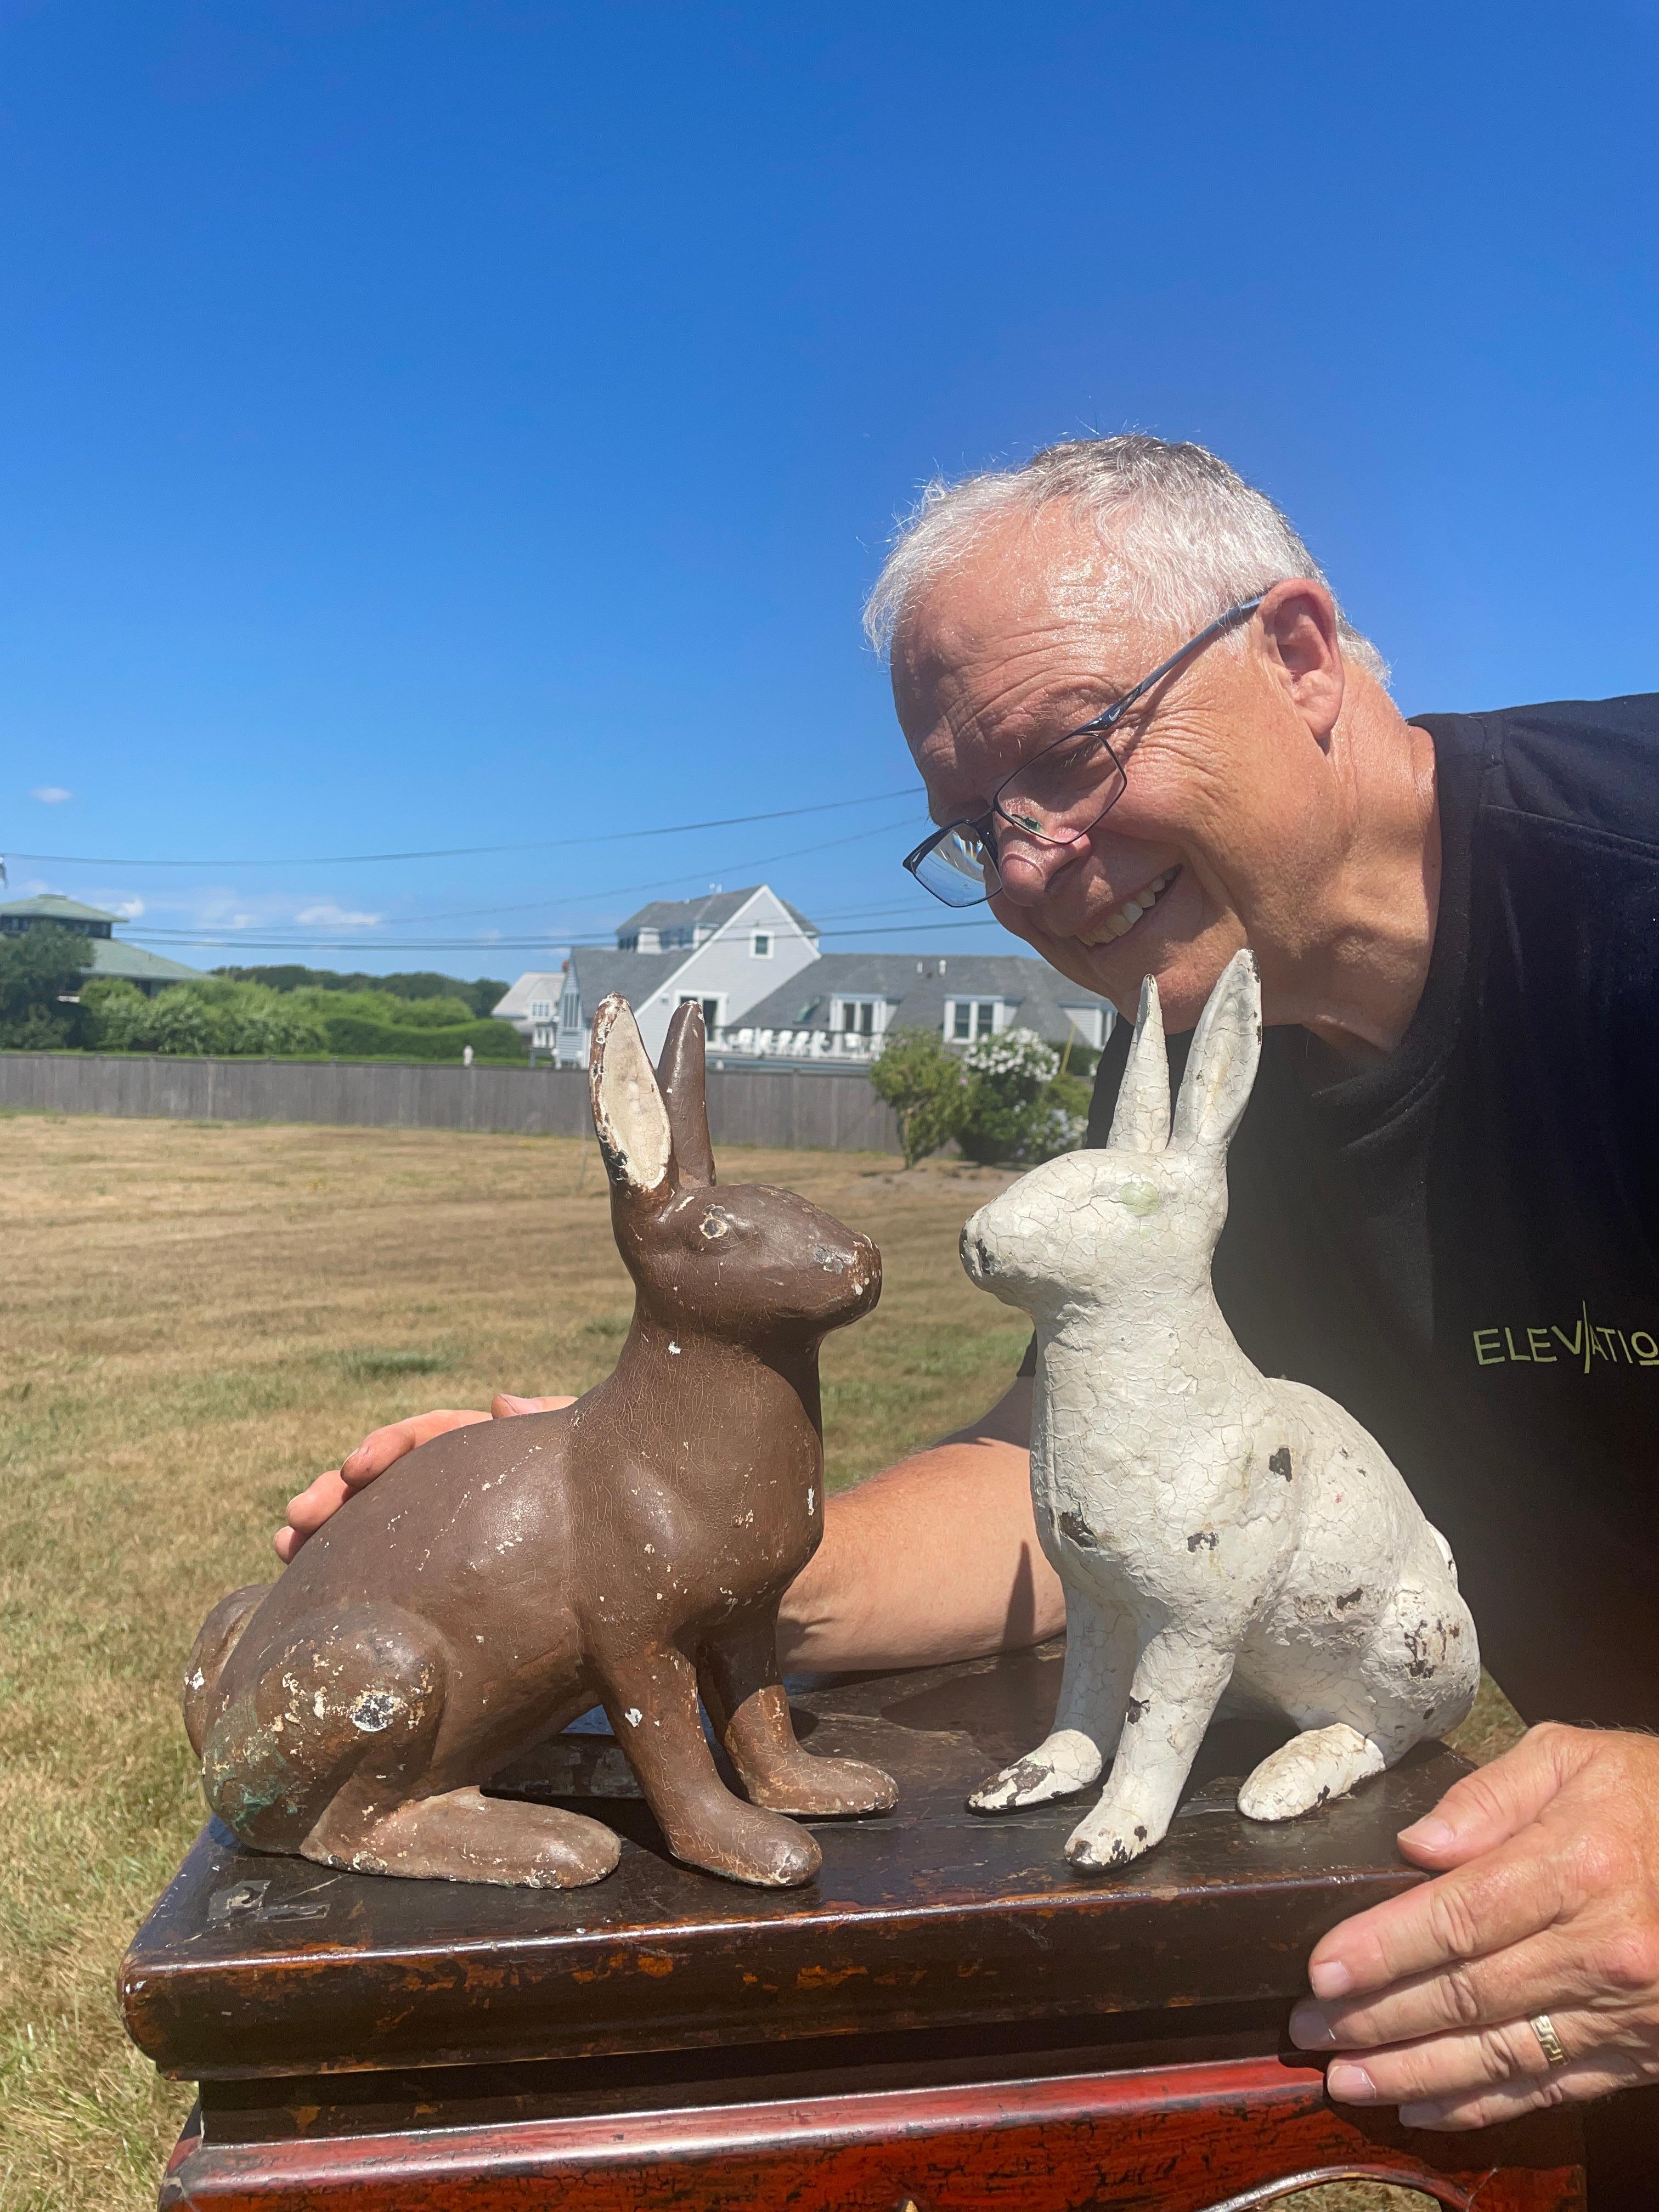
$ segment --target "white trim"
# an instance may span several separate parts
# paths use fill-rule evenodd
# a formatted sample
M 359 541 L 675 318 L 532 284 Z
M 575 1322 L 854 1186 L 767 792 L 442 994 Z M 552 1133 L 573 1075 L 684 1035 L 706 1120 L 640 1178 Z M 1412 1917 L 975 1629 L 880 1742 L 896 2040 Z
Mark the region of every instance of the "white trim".
M 1014 1009 L 1010 1002 L 993 994 L 963 994 L 948 995 L 945 1001 L 942 1033 L 946 1042 L 969 1042 L 1001 1033 L 1010 1024 Z M 958 1030 L 956 1020 L 958 1009 L 966 1011 L 969 1021 L 965 1029 Z M 991 1018 L 988 1028 L 984 1025 L 983 1017 L 988 1009 Z

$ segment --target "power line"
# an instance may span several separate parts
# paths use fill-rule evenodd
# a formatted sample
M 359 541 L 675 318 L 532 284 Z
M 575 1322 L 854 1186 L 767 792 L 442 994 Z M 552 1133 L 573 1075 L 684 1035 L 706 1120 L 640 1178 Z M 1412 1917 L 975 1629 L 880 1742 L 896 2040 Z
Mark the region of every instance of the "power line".
M 526 913 L 672 887 L 706 879 L 711 874 L 729 877 L 744 869 L 767 867 L 786 859 L 826 852 L 911 827 L 914 817 L 908 815 L 898 822 L 884 823 L 836 840 L 816 839 L 810 845 L 763 856 L 750 856 L 736 862 L 726 861 L 668 878 L 654 878 L 623 886 L 612 886 L 506 906 L 441 910 L 431 915 L 398 917 L 396 926 L 405 927 L 424 922 L 506 913 Z
M 272 860 L 234 859 L 153 860 L 9 851 L 10 859 L 56 865 L 147 869 L 223 868 L 264 868 L 365 864 L 556 850 L 644 839 L 834 811 L 901 797 L 921 798 L 924 794 L 914 786 L 814 805 L 619 832 L 590 834 L 571 838 L 452 848 L 434 848 L 392 853 L 290 856 Z
M 177 947 L 280 951 L 294 953 L 321 951 L 464 952 L 482 956 L 497 952 L 545 952 L 580 949 L 615 949 L 614 939 L 527 938 L 489 940 L 467 939 L 404 941 L 353 938 L 311 937 L 302 939 L 260 938 L 237 933 L 198 935 L 169 934 L 167 943 Z M 1000 926 L 990 916 L 970 921 L 889 925 L 879 934 L 931 933 Z M 872 934 L 872 926 L 864 924 L 815 933 L 822 939 Z

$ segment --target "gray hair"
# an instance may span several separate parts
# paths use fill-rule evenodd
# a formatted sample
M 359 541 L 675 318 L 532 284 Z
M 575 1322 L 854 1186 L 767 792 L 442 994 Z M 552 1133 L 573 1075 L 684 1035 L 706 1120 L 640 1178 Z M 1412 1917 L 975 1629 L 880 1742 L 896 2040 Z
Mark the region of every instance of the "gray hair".
M 1128 613 L 1193 634 L 1231 606 L 1289 577 L 1328 581 L 1298 533 L 1276 504 L 1202 446 L 1127 434 L 1054 445 L 1018 467 L 977 473 L 951 484 L 935 477 L 899 527 L 865 609 L 866 634 L 883 656 L 921 594 L 959 562 L 989 526 L 1011 514 L 1030 516 L 1058 501 L 1092 525 L 1107 550 L 1120 604 Z M 1338 606 L 1339 634 L 1346 656 L 1386 684 L 1388 665 L 1374 645 L 1353 628 Z

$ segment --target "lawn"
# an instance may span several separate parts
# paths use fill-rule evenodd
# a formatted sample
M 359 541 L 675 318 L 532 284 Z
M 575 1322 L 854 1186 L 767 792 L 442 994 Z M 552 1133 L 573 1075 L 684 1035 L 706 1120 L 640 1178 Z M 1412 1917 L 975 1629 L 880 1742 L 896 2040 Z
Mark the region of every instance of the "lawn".
M 631 1299 L 611 1240 L 604 1180 L 592 1144 L 431 1132 L 229 1126 L 15 1115 L 0 1118 L 5 1247 L 0 1300 L 0 2212 L 140 2212 L 190 2100 L 125 2043 L 112 1993 L 119 1954 L 204 1815 L 177 1709 L 180 1666 L 203 1616 L 221 1593 L 272 1571 L 268 1539 L 289 1495 L 380 1421 L 439 1404 L 486 1405 L 492 1390 L 584 1389 L 611 1366 Z M 991 1401 L 1018 1360 L 1025 1331 L 961 1275 L 955 1244 L 963 1215 L 1004 1177 L 936 1161 L 907 1176 L 877 1157 L 727 1152 L 726 1176 L 787 1182 L 878 1238 L 886 1285 L 877 1313 L 826 1346 L 824 1402 L 830 1486 L 844 1485 Z M 1359 2211 L 1427 2200 L 1369 2190 L 1318 2192 L 1301 2203 Z

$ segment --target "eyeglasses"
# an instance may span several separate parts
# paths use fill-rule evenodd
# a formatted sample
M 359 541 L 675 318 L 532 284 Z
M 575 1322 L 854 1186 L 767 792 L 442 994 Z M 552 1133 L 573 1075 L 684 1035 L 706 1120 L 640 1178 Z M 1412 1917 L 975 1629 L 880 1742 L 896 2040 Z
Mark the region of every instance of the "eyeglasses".
M 1000 823 L 1037 843 L 1058 847 L 1081 842 L 1121 796 L 1126 780 L 1124 767 L 1108 735 L 1129 709 L 1197 652 L 1261 605 L 1263 593 L 1229 608 L 1097 717 L 1052 740 L 1001 781 L 985 814 L 955 821 L 933 832 L 902 860 L 902 865 L 934 897 L 956 908 L 982 902 L 1002 889 L 996 858 Z

